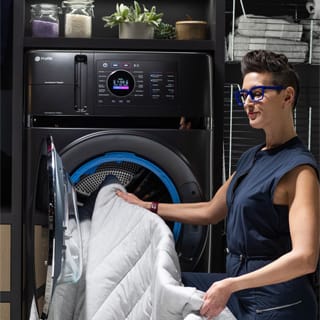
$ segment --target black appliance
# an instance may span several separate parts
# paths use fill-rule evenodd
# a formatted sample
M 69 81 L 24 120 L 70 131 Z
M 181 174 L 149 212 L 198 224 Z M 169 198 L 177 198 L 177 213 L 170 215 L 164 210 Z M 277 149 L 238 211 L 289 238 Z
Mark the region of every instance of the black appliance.
M 212 73 L 211 57 L 205 53 L 110 51 L 58 51 L 37 50 L 27 52 L 25 58 L 26 81 L 25 104 L 26 127 L 25 154 L 26 158 L 25 197 L 28 256 L 34 260 L 27 263 L 30 283 L 27 287 L 28 296 L 34 295 L 39 309 L 46 290 L 52 292 L 54 288 L 46 289 L 47 255 L 41 256 L 36 252 L 40 245 L 51 247 L 48 238 L 61 239 L 60 235 L 50 233 L 59 232 L 60 227 L 50 228 L 52 221 L 36 208 L 39 197 L 37 189 L 42 178 L 49 189 L 56 185 L 50 182 L 50 169 L 48 178 L 44 179 L 43 158 L 50 162 L 50 155 L 46 154 L 49 144 L 55 150 L 57 159 L 61 159 L 61 169 L 80 199 L 93 193 L 108 174 L 116 175 L 120 182 L 130 191 L 145 199 L 166 202 L 193 202 L 210 199 L 212 195 L 213 150 L 212 87 Z M 173 231 L 183 271 L 208 271 L 210 267 L 210 227 L 186 225 L 167 222 Z M 52 201 L 47 203 L 42 195 L 42 208 L 52 209 Z M 52 261 L 62 271 L 61 256 L 56 254 L 58 261 Z M 59 211 L 54 214 L 57 223 L 61 222 Z M 55 274 L 52 279 L 54 285 L 60 274 Z M 57 194 L 55 190 L 49 190 L 47 194 Z M 45 309 L 49 301 L 45 301 Z

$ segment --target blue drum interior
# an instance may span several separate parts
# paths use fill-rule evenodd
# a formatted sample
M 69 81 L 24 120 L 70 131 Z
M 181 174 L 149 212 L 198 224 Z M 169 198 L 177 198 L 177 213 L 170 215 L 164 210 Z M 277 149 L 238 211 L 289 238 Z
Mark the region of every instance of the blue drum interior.
M 115 175 L 118 179 L 126 188 L 128 192 L 132 192 L 141 198 L 151 201 L 157 201 L 177 203 L 181 202 L 179 195 L 175 186 L 169 176 L 158 166 L 146 159 L 138 156 L 130 152 L 108 152 L 83 164 L 71 174 L 71 181 L 79 191 L 89 194 L 96 190 L 106 176 L 110 174 Z M 177 242 L 181 232 L 181 223 L 175 222 L 171 224 L 168 223 L 173 232 L 174 238 Z

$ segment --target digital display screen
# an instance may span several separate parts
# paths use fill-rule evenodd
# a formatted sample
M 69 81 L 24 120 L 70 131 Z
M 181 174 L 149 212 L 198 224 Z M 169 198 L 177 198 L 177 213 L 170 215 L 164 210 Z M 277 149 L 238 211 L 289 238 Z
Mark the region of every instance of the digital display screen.
M 129 86 L 125 85 L 114 85 L 113 88 L 115 90 L 128 90 L 129 88 Z
M 134 87 L 134 79 L 132 75 L 127 71 L 121 70 L 117 70 L 110 74 L 110 75 L 107 81 L 108 87 L 109 89 L 114 95 L 119 96 L 124 96 L 128 95 L 133 91 Z

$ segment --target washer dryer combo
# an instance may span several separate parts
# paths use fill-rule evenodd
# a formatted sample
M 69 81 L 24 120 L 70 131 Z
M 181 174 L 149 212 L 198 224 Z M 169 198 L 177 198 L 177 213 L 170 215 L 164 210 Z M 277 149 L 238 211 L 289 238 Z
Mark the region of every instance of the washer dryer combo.
M 80 233 L 70 242 L 70 230 L 78 230 L 83 218 L 81 204 L 91 198 L 107 176 L 113 174 L 129 191 L 148 201 L 173 202 L 193 202 L 207 200 L 212 197 L 213 173 L 212 65 L 210 56 L 204 53 L 111 51 L 58 51 L 37 50 L 27 52 L 25 58 L 26 81 L 25 108 L 26 121 L 25 132 L 25 175 L 24 179 L 26 239 L 26 287 L 28 306 L 34 296 L 37 307 L 42 310 L 42 318 L 46 318 L 51 295 L 59 282 L 76 281 L 81 273 L 81 248 Z M 210 227 L 188 225 L 175 222 L 166 222 L 173 231 L 182 271 L 210 271 Z M 66 271 L 66 265 L 78 266 Z M 73 263 L 66 263 L 71 259 Z

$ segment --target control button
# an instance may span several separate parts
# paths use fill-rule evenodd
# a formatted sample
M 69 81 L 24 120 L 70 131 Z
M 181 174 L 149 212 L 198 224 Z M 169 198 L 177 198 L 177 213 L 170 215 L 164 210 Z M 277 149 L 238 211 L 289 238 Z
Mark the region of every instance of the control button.
M 164 76 L 160 73 L 156 73 L 154 74 L 150 74 L 151 79 L 152 78 L 157 78 L 162 77 Z

